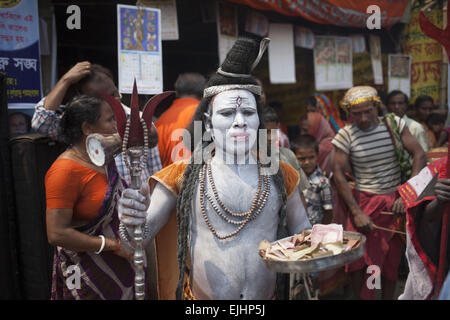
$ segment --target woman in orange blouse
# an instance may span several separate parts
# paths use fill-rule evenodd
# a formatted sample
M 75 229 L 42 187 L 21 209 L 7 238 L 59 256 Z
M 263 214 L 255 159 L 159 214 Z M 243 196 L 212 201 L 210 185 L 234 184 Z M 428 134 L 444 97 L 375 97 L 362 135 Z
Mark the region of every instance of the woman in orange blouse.
M 46 174 L 45 180 L 47 204 L 47 234 L 49 243 L 56 246 L 53 270 L 52 299 L 132 299 L 134 274 L 130 255 L 120 244 L 118 233 L 118 222 L 115 200 L 123 187 L 113 161 L 107 169 L 95 166 L 91 161 L 86 151 L 86 137 L 92 133 L 112 134 L 117 131 L 114 113 L 109 104 L 99 96 L 84 95 L 75 98 L 68 106 L 61 121 L 61 132 L 70 146 L 53 164 Z M 74 270 L 79 271 L 80 277 L 71 282 L 67 278 L 73 274 Z

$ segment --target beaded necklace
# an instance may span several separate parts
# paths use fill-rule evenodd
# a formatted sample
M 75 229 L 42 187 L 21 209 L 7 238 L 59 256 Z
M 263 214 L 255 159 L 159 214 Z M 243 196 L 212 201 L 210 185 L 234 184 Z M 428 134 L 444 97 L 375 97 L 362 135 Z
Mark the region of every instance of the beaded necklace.
M 228 208 L 219 197 L 212 175 L 211 165 L 208 161 L 203 167 L 199 174 L 200 184 L 200 205 L 203 218 L 211 231 L 218 239 L 223 240 L 234 237 L 238 233 L 252 220 L 256 218 L 260 214 L 266 203 L 270 192 L 270 179 L 268 175 L 261 175 L 261 166 L 258 162 L 258 186 L 250 208 L 248 211 L 240 213 L 235 213 Z M 229 224 L 238 225 L 239 227 L 231 233 L 227 235 L 219 235 L 209 220 L 205 207 L 205 197 L 207 198 L 215 212 L 224 220 Z M 205 190 L 205 183 L 208 178 L 215 199 L 217 203 L 214 202 L 211 195 Z M 240 221 L 230 218 L 226 214 L 230 215 L 235 218 L 245 219 Z

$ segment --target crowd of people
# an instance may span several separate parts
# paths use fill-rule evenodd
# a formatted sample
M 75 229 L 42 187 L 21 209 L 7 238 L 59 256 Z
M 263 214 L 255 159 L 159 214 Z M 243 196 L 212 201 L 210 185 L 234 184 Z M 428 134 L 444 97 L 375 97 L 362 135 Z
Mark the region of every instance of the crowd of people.
M 85 61 L 77 63 L 59 81 L 50 93 L 37 104 L 31 125 L 34 130 L 66 143 L 69 147 L 52 165 L 45 178 L 47 201 L 47 234 L 49 242 L 56 247 L 53 269 L 52 299 L 132 299 L 134 295 L 133 240 L 119 232 L 122 225 L 129 236 L 136 225 L 142 225 L 145 231 L 144 247 L 156 240 L 158 299 L 286 299 L 286 278 L 268 271 L 258 255 L 257 244 L 264 239 L 273 241 L 309 228 L 314 224 L 341 223 L 346 230 L 364 233 L 367 238 L 364 256 L 345 267 L 355 299 L 373 299 L 375 292 L 366 286 L 367 266 L 376 265 L 381 269 L 382 299 L 394 299 L 400 262 L 405 250 L 411 271 L 403 299 L 424 299 L 433 297 L 434 285 L 426 292 L 420 287 L 421 279 L 416 279 L 414 263 L 421 263 L 421 250 L 435 258 L 426 265 L 436 266 L 436 235 L 427 233 L 439 223 L 443 213 L 441 204 L 450 201 L 450 182 L 442 172 L 434 187 L 435 193 L 414 206 L 406 208 L 397 188 L 420 173 L 427 165 L 426 152 L 446 144 L 450 130 L 444 128 L 443 117 L 435 115 L 433 98 L 426 96 L 417 96 L 413 108 L 408 108 L 408 95 L 398 90 L 390 92 L 383 102 L 375 88 L 359 86 L 349 89 L 340 103 L 346 119 L 324 94 L 313 94 L 300 108 L 304 115 L 298 123 L 298 135 L 288 139 L 276 110 L 268 105 L 261 81 L 251 76 L 255 61 L 265 51 L 258 41 L 242 38 L 237 41 L 218 70 L 208 80 L 198 73 L 180 74 L 175 84 L 176 98 L 170 107 L 155 120 L 159 145 L 148 150 L 149 155 L 141 173 L 142 187 L 138 190 L 130 189 L 131 175 L 121 153 L 106 167 L 98 167 L 90 160 L 86 148 L 86 137 L 94 133 L 117 134 L 115 115 L 106 95 L 118 99 L 128 117 L 131 109 L 122 102 L 111 72 L 102 66 Z M 276 145 L 279 149 L 279 169 L 267 176 L 261 158 L 260 128 L 267 130 L 267 146 Z M 183 128 L 192 133 L 194 121 L 201 123 L 201 138 L 209 135 L 214 147 L 207 149 L 209 141 L 183 140 Z M 81 267 L 81 290 L 66 286 L 67 269 L 73 264 Z M 418 235 L 402 229 L 401 219 L 421 230 Z M 448 283 L 441 294 L 449 299 Z M 200 154 L 201 164 L 190 161 Z M 396 231 L 406 231 L 406 240 Z M 225 161 L 230 154 L 235 161 Z

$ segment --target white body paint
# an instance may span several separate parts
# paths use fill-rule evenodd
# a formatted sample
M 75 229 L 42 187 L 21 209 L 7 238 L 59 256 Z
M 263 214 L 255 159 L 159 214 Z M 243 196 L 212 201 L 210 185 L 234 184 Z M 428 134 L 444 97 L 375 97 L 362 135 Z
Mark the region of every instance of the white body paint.
M 260 215 L 254 220 L 250 222 L 235 236 L 226 240 L 218 240 L 209 229 L 202 216 L 199 198 L 199 183 L 197 185 L 194 197 L 190 229 L 191 284 L 194 295 L 199 299 L 271 299 L 275 292 L 276 274 L 268 270 L 258 253 L 258 243 L 265 239 L 272 241 L 276 240 L 276 234 L 279 220 L 278 215 L 281 204 L 281 198 L 272 178 L 269 198 Z M 213 112 L 208 127 L 213 129 L 214 137 L 221 136 L 226 138 L 219 142 L 215 140 L 216 144 L 215 154 L 211 162 L 212 173 L 219 197 L 232 212 L 243 212 L 249 210 L 258 185 L 258 169 L 250 151 L 256 140 L 256 134 L 259 124 L 255 100 L 252 94 L 244 90 L 232 90 L 217 95 L 213 102 Z M 151 227 L 151 234 L 146 243 L 157 234 L 167 222 L 176 206 L 176 197 L 159 182 L 155 188 L 148 210 L 147 221 Z M 289 233 L 294 234 L 311 227 L 298 191 L 287 201 L 287 218 Z M 205 201 L 209 220 L 220 235 L 229 234 L 238 227 L 225 222 L 211 207 L 208 201 Z M 235 151 L 232 155 L 235 160 L 245 160 L 246 164 L 227 163 L 230 149 Z M 122 222 L 131 225 L 133 221 L 120 213 Z M 235 139 L 235 135 L 248 136 L 248 140 Z M 207 182 L 204 187 L 212 194 L 211 186 Z M 232 148 L 225 147 L 227 143 L 232 143 Z M 236 103 L 237 98 L 243 98 L 240 103 Z M 252 142 L 239 145 L 243 141 Z

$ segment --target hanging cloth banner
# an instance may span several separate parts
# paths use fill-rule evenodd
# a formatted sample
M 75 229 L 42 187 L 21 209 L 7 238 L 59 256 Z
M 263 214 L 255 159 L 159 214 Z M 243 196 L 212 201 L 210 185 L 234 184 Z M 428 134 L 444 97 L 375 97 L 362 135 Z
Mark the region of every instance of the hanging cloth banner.
M 259 10 L 274 11 L 281 14 L 289 16 L 301 16 L 301 17 L 317 23 L 328 24 L 345 27 L 350 27 L 367 28 L 366 21 L 371 14 L 366 13 L 368 7 L 374 5 L 380 7 L 381 22 L 381 26 L 388 29 L 396 23 L 400 21 L 407 6 L 408 0 L 387 1 L 383 0 L 362 0 L 358 1 L 350 0 L 323 0 L 319 1 L 313 0 L 300 0 L 296 1 L 288 0 L 269 1 L 265 0 L 229 0 L 229 1 L 252 7 Z
M 442 48 L 439 42 L 427 36 L 421 28 L 419 22 L 420 8 L 414 8 L 411 13 L 411 22 L 405 26 L 402 36 L 402 45 L 404 52 L 412 57 L 411 70 L 411 96 L 410 102 L 414 103 L 416 98 L 421 95 L 427 95 L 432 97 L 435 101 L 439 100 L 441 80 Z M 439 28 L 443 27 L 443 11 L 437 7 L 432 10 L 425 13 L 431 23 Z

